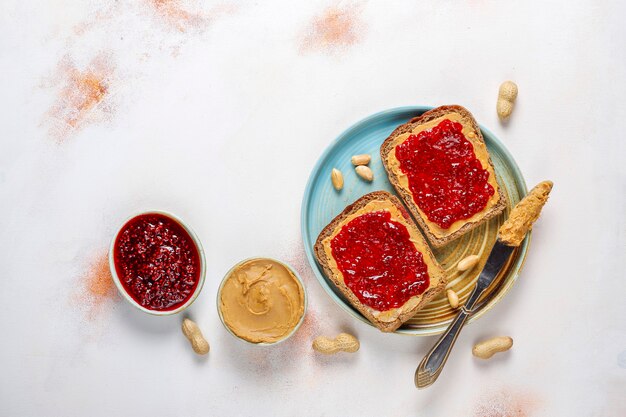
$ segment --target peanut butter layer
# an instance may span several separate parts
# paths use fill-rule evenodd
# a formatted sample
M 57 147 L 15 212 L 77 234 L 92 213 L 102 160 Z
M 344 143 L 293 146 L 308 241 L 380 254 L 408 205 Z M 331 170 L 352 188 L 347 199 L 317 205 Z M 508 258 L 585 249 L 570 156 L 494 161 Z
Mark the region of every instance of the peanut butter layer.
M 552 181 L 543 181 L 537 185 L 516 205 L 503 225 L 499 228 L 499 240 L 509 246 L 519 246 L 533 224 L 538 218 L 544 205 L 547 201 L 550 192 L 553 186 Z
M 226 278 L 219 295 L 219 307 L 225 324 L 236 336 L 253 343 L 274 343 L 287 337 L 297 326 L 303 316 L 305 307 L 303 287 L 292 271 L 282 264 L 271 259 L 255 258 L 244 262 L 236 266 Z

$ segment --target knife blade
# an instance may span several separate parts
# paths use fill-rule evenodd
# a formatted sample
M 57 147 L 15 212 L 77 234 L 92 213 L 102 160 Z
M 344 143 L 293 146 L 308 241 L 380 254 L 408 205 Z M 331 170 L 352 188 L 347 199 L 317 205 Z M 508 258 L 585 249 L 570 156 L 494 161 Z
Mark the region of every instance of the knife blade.
M 468 317 L 475 311 L 476 304 L 482 295 L 495 279 L 517 246 L 519 246 L 533 224 L 538 218 L 542 208 L 545 204 L 553 185 L 551 181 L 543 181 L 533 188 L 513 209 L 499 230 L 497 239 L 492 249 L 485 265 L 470 296 L 448 328 L 427 355 L 422 360 L 415 373 L 414 381 L 417 388 L 426 388 L 435 382 L 442 370 L 457 338 Z

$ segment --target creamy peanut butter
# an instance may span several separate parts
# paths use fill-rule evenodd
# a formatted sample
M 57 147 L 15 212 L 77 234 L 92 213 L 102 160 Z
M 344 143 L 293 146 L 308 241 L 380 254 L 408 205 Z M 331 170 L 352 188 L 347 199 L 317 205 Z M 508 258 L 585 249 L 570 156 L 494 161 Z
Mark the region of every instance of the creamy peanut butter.
M 244 262 L 234 267 L 225 280 L 219 293 L 219 306 L 224 323 L 236 336 L 253 343 L 274 343 L 287 337 L 298 325 L 304 313 L 305 306 L 304 291 L 302 285 L 291 270 L 279 262 L 270 259 L 256 258 Z
M 537 185 L 514 207 L 505 223 L 499 228 L 499 240 L 509 246 L 519 246 L 533 224 L 538 218 L 544 205 L 547 201 L 550 192 L 553 186 L 552 181 L 543 181 Z
M 387 165 L 392 168 L 392 172 L 396 173 L 398 182 L 403 189 L 410 190 L 408 179 L 400 168 L 400 163 L 395 155 L 395 148 L 406 140 L 412 135 L 416 135 L 423 131 L 431 129 L 446 119 L 456 122 L 461 123 L 463 127 L 462 132 L 466 139 L 472 143 L 476 157 L 481 161 L 482 167 L 489 172 L 488 182 L 496 191 L 482 210 L 471 217 L 467 219 L 462 219 L 455 222 L 447 229 L 443 229 L 437 224 L 430 221 L 422 210 L 415 204 L 422 218 L 432 233 L 439 238 L 447 236 L 457 231 L 466 224 L 480 221 L 489 210 L 498 203 L 500 196 L 498 192 L 498 185 L 493 167 L 488 163 L 489 155 L 485 143 L 478 140 L 475 135 L 472 127 L 463 121 L 463 116 L 458 113 L 450 113 L 446 115 L 439 117 L 428 122 L 415 127 L 412 131 L 399 135 L 393 140 L 392 144 L 393 148 L 387 155 Z

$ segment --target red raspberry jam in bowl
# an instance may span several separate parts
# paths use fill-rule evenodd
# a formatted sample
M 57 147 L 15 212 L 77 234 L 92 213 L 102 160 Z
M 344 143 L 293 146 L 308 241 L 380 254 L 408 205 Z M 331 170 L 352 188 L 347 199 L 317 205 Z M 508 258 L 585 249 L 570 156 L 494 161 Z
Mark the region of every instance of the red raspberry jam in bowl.
M 113 239 L 109 253 L 109 261 L 112 275 L 115 283 L 123 297 L 133 305 L 143 311 L 155 315 L 166 315 L 178 313 L 190 305 L 197 297 L 203 285 L 205 276 L 205 259 L 201 244 L 195 233 L 178 218 L 172 214 L 160 211 L 149 211 L 132 217 L 125 222 Z

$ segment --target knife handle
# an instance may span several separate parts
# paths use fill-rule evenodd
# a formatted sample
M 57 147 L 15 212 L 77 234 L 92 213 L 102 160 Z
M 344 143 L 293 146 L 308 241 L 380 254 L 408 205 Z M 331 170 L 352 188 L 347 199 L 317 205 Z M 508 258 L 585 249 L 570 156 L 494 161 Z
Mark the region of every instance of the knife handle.
M 424 388 L 434 383 L 441 372 L 454 345 L 467 319 L 471 314 L 474 306 L 485 289 L 479 290 L 477 285 L 465 304 L 460 310 L 452 322 L 428 354 L 422 360 L 416 371 L 415 378 L 415 383 L 418 388 Z

